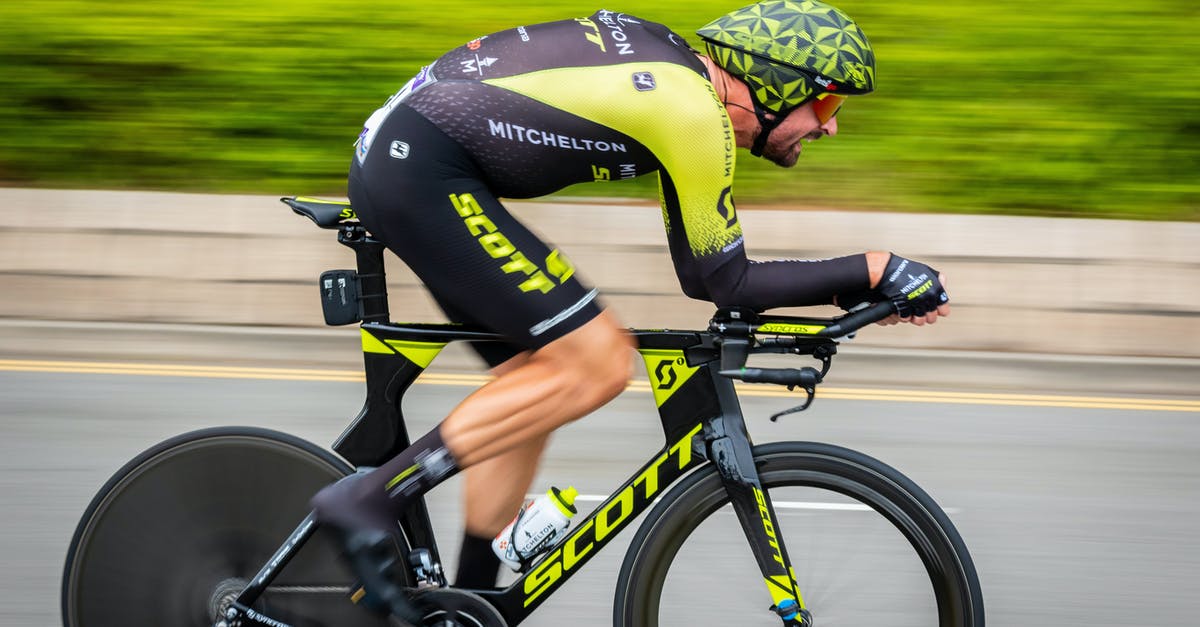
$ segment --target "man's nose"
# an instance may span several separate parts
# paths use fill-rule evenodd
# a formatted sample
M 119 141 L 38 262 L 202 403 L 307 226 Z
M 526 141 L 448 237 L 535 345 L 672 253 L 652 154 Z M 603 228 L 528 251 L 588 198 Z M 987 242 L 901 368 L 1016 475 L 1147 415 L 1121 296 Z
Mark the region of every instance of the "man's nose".
M 838 128 L 837 115 L 831 118 L 819 128 L 826 134 L 830 136 L 834 136 L 838 133 Z

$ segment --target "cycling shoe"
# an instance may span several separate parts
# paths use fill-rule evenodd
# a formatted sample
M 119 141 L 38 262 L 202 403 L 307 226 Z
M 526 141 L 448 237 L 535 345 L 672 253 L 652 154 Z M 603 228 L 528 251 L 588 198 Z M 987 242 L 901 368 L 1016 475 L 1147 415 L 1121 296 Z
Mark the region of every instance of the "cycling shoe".
M 357 603 L 381 614 L 390 614 L 410 625 L 421 625 L 422 617 L 403 586 L 396 583 L 403 580 L 402 564 L 392 536 L 384 532 L 376 530 L 350 531 L 335 528 L 342 540 L 343 555 L 352 572 L 359 580 L 361 589 L 355 593 Z

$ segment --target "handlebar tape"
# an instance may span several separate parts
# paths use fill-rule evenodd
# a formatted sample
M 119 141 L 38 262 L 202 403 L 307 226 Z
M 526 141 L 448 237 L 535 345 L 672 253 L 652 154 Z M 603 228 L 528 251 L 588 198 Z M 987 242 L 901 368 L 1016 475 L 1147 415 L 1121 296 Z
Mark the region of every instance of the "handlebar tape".
M 889 301 L 884 301 L 872 305 L 864 309 L 846 315 L 837 319 L 836 323 L 819 332 L 817 336 L 834 338 L 845 336 L 873 323 L 886 318 L 896 312 L 895 305 Z

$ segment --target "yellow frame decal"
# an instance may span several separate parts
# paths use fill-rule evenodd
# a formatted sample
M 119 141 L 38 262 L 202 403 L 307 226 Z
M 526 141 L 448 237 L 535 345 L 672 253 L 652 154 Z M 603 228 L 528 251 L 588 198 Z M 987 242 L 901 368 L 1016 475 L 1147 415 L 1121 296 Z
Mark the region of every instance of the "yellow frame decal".
M 692 377 L 699 368 L 688 366 L 683 350 L 651 349 L 638 349 L 644 360 L 657 407 L 661 407 L 684 383 Z
M 387 345 L 407 358 L 422 368 L 427 368 L 436 356 L 446 345 L 446 343 L 424 342 L 397 340 L 386 340 Z
M 362 339 L 362 348 L 365 353 L 384 354 L 394 354 L 399 353 L 422 368 L 426 368 L 447 344 L 443 342 L 425 342 L 405 340 L 381 340 L 370 333 L 364 328 L 360 328 Z
M 385 354 L 394 354 L 394 351 L 381 341 L 369 333 L 366 329 L 360 328 L 362 340 L 362 349 L 364 353 Z

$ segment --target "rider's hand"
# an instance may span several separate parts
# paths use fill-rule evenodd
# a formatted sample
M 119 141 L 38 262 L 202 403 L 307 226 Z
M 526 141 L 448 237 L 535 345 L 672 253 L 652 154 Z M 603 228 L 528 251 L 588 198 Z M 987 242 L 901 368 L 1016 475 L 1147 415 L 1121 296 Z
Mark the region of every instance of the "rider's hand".
M 880 276 L 875 287 L 839 294 L 834 297 L 834 303 L 847 311 L 857 311 L 867 306 L 886 300 L 894 301 L 898 313 L 877 322 L 884 326 L 904 322 L 920 325 L 936 323 L 937 318 L 950 315 L 949 296 L 946 292 L 946 277 L 927 265 L 886 252 L 868 252 L 868 264 L 874 264 L 871 277 Z M 931 278 L 937 273 L 936 279 Z
M 927 265 L 892 254 L 885 268 L 881 279 L 875 289 L 883 299 L 890 300 L 897 308 L 898 321 L 909 322 L 919 325 L 935 322 L 938 317 L 949 314 L 949 297 L 944 287 L 943 276 Z
M 902 317 L 897 314 L 893 314 L 887 318 L 880 320 L 877 324 L 888 326 L 897 324 L 902 322 L 909 323 L 919 326 L 935 323 L 939 317 L 949 316 L 950 310 L 950 305 L 946 303 L 938 306 L 936 310 L 930 312 L 923 316 L 916 316 Z M 939 273 L 938 279 L 945 290 L 946 282 L 944 275 Z
M 896 303 L 900 312 L 880 321 L 880 325 L 892 325 L 902 322 L 912 323 L 919 326 L 936 322 L 937 318 L 949 315 L 950 309 L 944 276 L 923 264 L 911 261 L 890 253 L 874 252 L 868 254 L 868 263 L 874 265 L 873 275 L 879 277 L 876 287 L 849 293 L 840 294 L 835 297 L 835 303 L 846 311 L 855 311 L 874 303 L 889 300 Z M 920 275 L 931 277 L 937 273 L 936 279 L 919 281 L 912 286 L 907 285 Z M 930 283 L 924 291 L 920 290 L 926 283 Z

